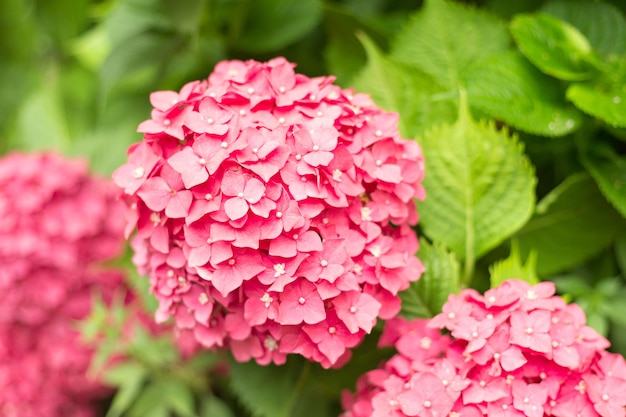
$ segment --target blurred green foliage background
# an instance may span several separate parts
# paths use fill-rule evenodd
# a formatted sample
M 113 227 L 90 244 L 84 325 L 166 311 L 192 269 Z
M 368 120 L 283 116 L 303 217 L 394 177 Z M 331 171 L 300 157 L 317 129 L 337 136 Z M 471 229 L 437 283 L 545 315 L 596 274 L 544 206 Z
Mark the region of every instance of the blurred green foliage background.
M 281 55 L 298 64 L 297 71 L 310 76 L 334 74 L 339 85 L 370 93 L 380 107 L 400 113 L 400 133 L 421 143 L 426 156 L 426 200 L 420 207 L 421 257 L 428 268 L 425 276 L 404 295 L 404 316 L 432 316 L 451 292 L 468 285 L 482 290 L 509 276 L 556 281 L 559 292 L 584 307 L 590 324 L 612 340 L 613 350 L 626 354 L 626 37 L 626 2 L 619 0 L 477 0 L 473 1 L 405 0 L 0 0 L 0 153 L 54 149 L 71 156 L 88 157 L 93 170 L 108 175 L 126 160 L 126 147 L 142 138 L 135 127 L 150 116 L 149 93 L 158 90 L 179 90 L 185 82 L 206 78 L 218 61 L 226 59 L 265 60 Z M 285 391 L 294 388 L 302 363 L 292 361 L 286 369 L 232 364 L 232 381 L 213 384 L 226 403 L 206 402 L 206 416 L 231 416 L 247 408 L 253 416 L 290 416 L 271 407 L 286 394 L 261 381 L 286 375 Z M 376 365 L 381 356 L 370 339 L 356 352 L 352 364 L 340 372 L 313 369 L 302 386 L 310 393 L 301 403 L 323 417 L 337 412 L 340 389 L 350 388 L 359 373 Z M 194 409 L 193 397 L 181 407 L 178 394 L 154 416 Z M 140 367 L 129 405 L 149 377 Z M 478 196 L 469 205 L 455 199 L 468 188 Z M 152 389 L 147 405 L 163 397 L 163 390 Z M 473 143 L 488 144 L 491 152 L 471 148 Z M 460 157 L 448 151 L 460 148 L 470 149 Z M 196 365 L 182 365 L 184 377 Z M 122 385 L 129 375 L 123 374 L 114 384 Z M 469 174 L 451 178 L 454 169 Z M 451 169 L 441 161 L 450 154 Z M 489 189 L 499 188 L 501 194 L 488 194 Z M 163 367 L 172 366 L 162 354 Z M 174 392 L 187 383 L 183 377 Z
M 71 155 L 90 156 L 94 169 L 109 173 L 123 161 L 126 147 L 141 137 L 134 133 L 138 123 L 149 117 L 149 92 L 162 89 L 178 89 L 187 81 L 205 78 L 217 62 L 224 59 L 251 59 L 264 60 L 281 55 L 298 64 L 298 71 L 309 75 L 336 74 L 340 83 L 346 86 L 365 61 L 365 54 L 354 33 L 362 30 L 383 45 L 421 3 L 414 1 L 387 1 L 255 0 L 9 0 L 0 5 L 0 150 L 54 148 Z

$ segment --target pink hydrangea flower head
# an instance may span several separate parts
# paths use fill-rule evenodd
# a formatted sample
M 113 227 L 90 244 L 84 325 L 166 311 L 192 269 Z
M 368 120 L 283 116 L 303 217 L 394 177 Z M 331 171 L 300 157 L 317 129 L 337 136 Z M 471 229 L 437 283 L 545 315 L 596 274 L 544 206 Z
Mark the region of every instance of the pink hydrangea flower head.
M 128 149 L 128 162 L 113 173 L 114 182 L 123 190 L 131 212 L 129 228 L 137 228 L 132 240 L 137 268 L 150 276 L 152 289 L 159 302 L 158 321 L 173 317 L 179 331 L 191 333 L 206 347 L 230 346 L 237 358 L 255 359 L 258 363 L 282 362 L 287 354 L 298 353 L 327 367 L 340 364 L 365 334 L 370 332 L 379 317 L 388 318 L 397 312 L 399 301 L 397 293 L 419 278 L 424 267 L 414 255 L 419 244 L 411 226 L 417 222 L 414 198 L 423 198 L 423 157 L 418 144 L 401 138 L 397 130 L 397 115 L 378 109 L 368 96 L 334 86 L 332 77 L 310 78 L 294 71 L 295 65 L 279 57 L 268 62 L 226 61 L 219 63 L 207 80 L 189 83 L 178 92 L 164 91 L 151 94 L 152 117 L 138 126 L 144 140 Z
M 344 393 L 343 402 L 345 410 L 341 417 L 392 416 L 396 417 L 413 416 L 566 417 L 624 417 L 626 413 L 626 362 L 621 355 L 607 352 L 608 342 L 585 324 L 585 315 L 576 304 L 567 305 L 562 298 L 554 295 L 554 284 L 545 282 L 532 286 L 520 280 L 509 280 L 482 295 L 473 290 L 463 290 L 459 295 L 451 295 L 439 314 L 430 320 L 395 318 L 387 322 L 379 344 L 396 346 L 398 353 L 377 369 L 362 376 L 357 383 L 357 390 L 354 394 Z M 450 336 L 442 336 L 437 329 L 445 329 Z
M 83 285 L 83 272 L 92 270 L 94 264 L 112 259 L 120 255 L 123 249 L 124 205 L 118 201 L 118 191 L 111 182 L 89 175 L 85 161 L 69 160 L 53 153 L 31 154 L 14 153 L 0 158 L 0 265 L 0 289 L 3 295 L 3 301 L 0 305 L 0 324 L 19 321 L 32 327 L 46 321 L 52 312 L 66 305 L 70 295 L 76 286 Z M 66 271 L 67 279 L 50 279 L 49 274 L 59 275 L 59 271 Z
M 25 417 L 38 416 L 67 416 L 78 417 L 95 415 L 94 401 L 110 393 L 99 382 L 87 377 L 86 373 L 94 351 L 82 341 L 75 324 L 90 313 L 94 291 L 100 292 L 105 300 L 110 300 L 115 289 L 122 285 L 123 277 L 120 272 L 106 269 L 99 264 L 119 256 L 124 245 L 124 206 L 118 199 L 119 190 L 113 184 L 89 174 L 85 163 L 66 159 L 53 153 L 31 154 L 14 153 L 0 158 L 0 289 L 2 296 L 0 307 L 0 415 Z

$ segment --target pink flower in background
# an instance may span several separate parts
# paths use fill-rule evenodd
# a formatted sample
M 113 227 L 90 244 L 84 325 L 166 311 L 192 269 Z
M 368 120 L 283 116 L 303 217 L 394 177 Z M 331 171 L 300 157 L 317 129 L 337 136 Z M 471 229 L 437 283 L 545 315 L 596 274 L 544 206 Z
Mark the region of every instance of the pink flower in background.
M 91 311 L 92 297 L 99 292 L 105 301 L 110 300 L 115 289 L 124 286 L 121 272 L 107 270 L 98 264 L 120 256 L 124 245 L 124 205 L 117 200 L 118 190 L 113 184 L 88 174 L 86 164 L 53 154 L 29 155 L 14 153 L 0 159 L 0 291 L 2 295 L 0 305 L 0 415 L 10 417 L 78 417 L 95 415 L 94 402 L 110 394 L 101 383 L 86 375 L 94 350 L 83 343 L 77 330 L 77 321 L 86 318 Z M 141 154 L 130 162 L 138 172 L 148 173 L 156 162 L 150 150 L 140 147 L 135 150 Z M 131 190 L 137 185 L 121 179 Z M 121 171 L 123 177 L 130 168 L 125 166 Z
M 265 63 L 250 61 L 226 61 L 218 64 L 207 81 L 187 83 L 180 92 L 166 91 L 151 94 L 152 117 L 138 126 L 145 139 L 129 149 L 128 162 L 113 174 L 137 220 L 138 230 L 132 241 L 138 270 L 150 275 L 152 289 L 159 302 L 158 320 L 172 317 L 180 331 L 190 333 L 207 348 L 229 345 L 238 359 L 256 359 L 258 363 L 284 362 L 286 354 L 297 353 L 328 367 L 342 363 L 366 333 L 370 332 L 378 317 L 388 317 L 398 310 L 398 292 L 420 277 L 423 267 L 415 255 L 419 243 L 411 226 L 417 222 L 414 198 L 422 198 L 423 158 L 418 144 L 399 138 L 396 115 L 379 110 L 368 97 L 333 85 L 333 77 L 310 78 L 294 72 L 294 65 L 280 57 Z M 203 314 L 196 314 L 185 293 L 199 287 L 203 295 Z M 169 265 L 167 255 L 173 252 L 184 255 L 182 264 Z M 172 275 L 187 285 L 171 289 Z
M 353 394 L 344 393 L 343 402 L 345 410 L 341 417 L 391 416 L 488 417 L 624 417 L 626 413 L 626 362 L 621 355 L 607 352 L 608 342 L 585 324 L 584 313 L 575 305 L 567 305 L 555 292 L 554 283 L 545 282 L 532 286 L 520 280 L 510 280 L 482 295 L 471 289 L 464 290 L 458 295 L 451 295 L 439 314 L 430 320 L 421 319 L 409 321 L 403 318 L 389 319 L 379 342 L 381 346 L 394 345 L 399 352 L 379 368 L 362 376 L 357 383 L 357 391 Z M 573 361 L 556 360 L 554 354 L 563 344 L 578 353 Z M 475 342 L 479 336 L 486 341 L 477 351 Z M 450 332 L 450 336 L 441 336 L 438 327 Z M 492 328 L 495 321 L 497 330 L 490 332 L 483 330 Z M 532 340 L 531 334 L 537 334 L 539 338 Z

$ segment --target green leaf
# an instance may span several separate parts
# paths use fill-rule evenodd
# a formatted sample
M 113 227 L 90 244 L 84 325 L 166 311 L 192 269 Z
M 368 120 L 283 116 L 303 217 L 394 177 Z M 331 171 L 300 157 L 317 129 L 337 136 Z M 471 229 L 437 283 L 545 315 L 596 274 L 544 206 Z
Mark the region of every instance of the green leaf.
M 366 61 L 365 53 L 355 34 L 364 29 L 362 24 L 357 17 L 347 13 L 344 9 L 336 8 L 328 5 L 324 20 L 324 26 L 327 33 L 328 40 L 324 50 L 324 56 L 327 67 L 330 73 L 337 77 L 336 83 L 348 88 L 348 83 L 355 74 L 362 68 Z
M 511 40 L 505 26 L 499 19 L 480 10 L 455 2 L 443 0 L 426 0 L 422 10 L 414 15 L 406 27 L 399 33 L 393 46 L 391 56 L 398 61 L 415 66 L 430 75 L 446 88 L 457 89 L 461 81 L 461 75 L 471 63 L 495 53 L 507 50 Z
M 164 63 L 163 57 L 175 50 L 177 44 L 175 38 L 162 34 L 143 33 L 139 36 L 128 39 L 122 47 L 113 48 L 111 53 L 102 64 L 99 73 L 101 80 L 101 87 L 104 93 L 108 94 L 114 87 L 127 86 L 134 88 L 138 85 L 144 84 L 144 80 L 151 80 L 156 77 L 160 66 Z
M 533 134 L 547 136 L 561 136 L 570 133 L 579 127 L 582 121 L 582 114 L 565 101 L 563 89 L 549 77 L 539 71 L 518 52 L 513 51 L 495 55 L 478 62 L 467 70 L 465 80 L 470 105 L 497 119 L 501 120 L 518 129 Z
M 522 263 L 520 255 L 517 240 L 513 240 L 511 247 L 511 251 L 509 257 L 495 263 L 489 267 L 490 277 L 490 285 L 492 289 L 509 279 L 519 279 L 528 282 L 533 285 L 539 282 L 538 278 L 535 271 L 536 267 L 536 253 L 531 251 L 525 263 Z
M 614 292 L 614 297 L 611 297 L 611 299 L 600 305 L 601 310 L 607 318 L 613 322 L 621 326 L 626 326 L 626 305 L 623 301 L 626 295 L 624 291 Z
M 593 48 L 602 54 L 626 55 L 626 21 L 621 11 L 613 5 L 602 1 L 578 0 L 560 0 L 546 3 L 541 11 L 563 20 L 576 27 L 586 37 Z
M 23 151 L 40 151 L 46 149 L 54 149 L 65 153 L 71 148 L 71 139 L 66 115 L 63 110 L 62 101 L 57 80 L 53 78 L 44 85 L 43 82 L 25 101 L 17 117 L 17 127 L 12 144 Z
M 166 1 L 161 2 L 164 12 L 168 19 L 172 21 L 173 25 L 179 32 L 193 34 L 197 32 L 203 17 L 203 9 L 206 3 L 206 0 L 177 0 L 176 2 Z
M 616 239 L 615 244 L 615 254 L 617 263 L 621 272 L 622 277 L 626 280 L 626 231 L 622 229 L 622 231 Z
M 591 311 L 585 311 L 587 319 L 587 323 L 586 324 L 596 330 L 600 335 L 607 336 L 608 332 L 609 325 L 607 317 L 602 315 L 592 309 Z
M 230 374 L 231 386 L 234 392 L 246 407 L 254 416 L 265 417 L 320 417 L 328 415 L 322 411 L 327 407 L 325 396 L 321 395 L 315 384 L 315 380 L 310 375 L 311 363 L 300 358 L 290 358 L 285 365 L 277 366 L 273 365 L 261 366 L 254 362 L 242 363 L 231 361 Z
M 447 93 L 429 75 L 393 61 L 381 53 L 374 43 L 362 33 L 359 37 L 367 53 L 368 61 L 366 66 L 353 82 L 355 90 L 369 93 L 377 105 L 388 111 L 398 112 L 400 117 L 399 124 L 399 130 L 403 136 L 411 138 L 437 124 L 454 121 L 456 116 L 456 107 L 451 99 L 457 99 L 457 92 Z
M 522 256 L 528 256 L 531 250 L 537 252 L 537 273 L 541 276 L 548 276 L 581 264 L 606 248 L 612 240 L 617 230 L 616 225 L 623 221 L 619 214 L 606 201 L 590 176 L 585 173 L 579 173 L 571 176 L 544 197 L 538 204 L 534 216 L 517 235 Z
M 543 0 L 519 0 L 513 1 L 491 0 L 485 0 L 487 1 L 481 4 L 488 8 L 491 12 L 507 19 L 507 20 L 513 17 L 514 15 L 535 10 L 543 3 Z
M 129 0 L 125 1 L 116 2 L 115 7 L 111 10 L 103 24 L 105 28 L 113 46 L 124 46 L 127 41 L 143 36 L 143 34 L 152 29 L 166 30 L 171 28 L 171 24 L 166 17 L 160 7 L 161 0 Z
M 112 368 L 107 370 L 103 377 L 106 382 L 118 388 L 107 413 L 105 417 L 117 417 L 121 416 L 127 411 L 139 394 L 147 376 L 145 368 L 141 365 L 135 362 L 126 361 L 116 365 Z
M 215 396 L 211 396 L 204 399 L 201 409 L 200 417 L 235 417 L 234 412 L 230 409 L 226 403 L 219 398 Z
M 551 279 L 555 284 L 559 293 L 567 295 L 567 297 L 576 299 L 589 294 L 594 290 L 592 288 L 583 276 L 574 274 L 569 274 L 567 275 L 562 275 L 551 277 Z
M 67 46 L 66 42 L 72 39 L 80 33 L 89 23 L 89 14 L 87 13 L 90 2 L 89 0 L 39 0 L 34 7 L 39 18 L 41 27 L 45 28 L 48 36 L 50 36 L 63 47 Z
M 533 15 L 517 15 L 512 21 L 510 26 L 513 37 L 526 57 L 543 72 L 558 78 L 569 81 L 584 80 L 591 78 L 595 73 L 595 67 L 589 62 L 593 60 L 593 50 L 584 35 L 571 25 L 555 17 L 541 13 Z
M 164 393 L 167 388 L 164 379 L 156 379 L 147 384 L 137 397 L 127 412 L 127 417 L 161 416 L 166 417 L 169 415 L 168 410 L 169 409 L 167 397 Z
M 197 417 L 195 409 L 195 403 L 192 389 L 181 380 L 176 378 L 168 378 L 163 381 L 161 388 L 161 393 L 164 403 L 167 404 L 168 408 L 179 416 L 184 417 Z
M 581 159 L 586 168 L 592 176 L 603 194 L 624 217 L 626 217 L 626 158 L 620 158 L 612 148 L 598 144 L 590 149 L 587 153 L 582 155 Z
M 449 295 L 459 291 L 460 274 L 458 262 L 454 254 L 448 251 L 443 245 L 436 242 L 431 245 L 426 239 L 420 239 L 420 248 L 418 254 L 424 265 L 426 271 L 418 281 L 411 284 L 410 288 L 399 294 L 402 300 L 402 316 L 409 318 L 425 317 L 429 318 L 439 313 L 443 304 L 447 301 Z
M 608 89 L 599 84 L 585 83 L 574 83 L 567 90 L 567 98 L 573 102 L 576 106 L 585 112 L 599 119 L 604 121 L 614 127 L 626 127 L 626 84 Z
M 516 138 L 508 136 L 507 130 L 498 130 L 493 123 L 478 123 L 471 119 L 462 100 L 459 118 L 454 125 L 444 125 L 427 132 L 419 140 L 428 164 L 428 173 L 423 181 L 427 196 L 424 202 L 418 204 L 422 227 L 427 236 L 451 249 L 461 258 L 473 261 L 500 243 L 523 226 L 531 215 L 534 207 L 534 196 L 535 180 L 532 168 Z
M 255 0 L 242 3 L 247 6 L 244 22 L 241 26 L 241 32 L 234 40 L 237 47 L 247 51 L 258 53 L 274 51 L 287 46 L 301 38 L 315 28 L 322 18 L 322 5 L 320 0 L 301 0 L 297 1 L 283 0 Z
M 110 40 L 107 35 L 106 29 L 104 25 L 100 25 L 95 27 L 91 30 L 81 35 L 80 37 L 73 40 L 71 49 L 73 54 L 81 64 L 90 69 L 96 71 L 104 61 L 110 52 L 111 48 Z
M 293 361 L 289 366 L 279 367 L 274 365 L 260 366 L 254 362 L 240 363 L 233 361 L 231 369 L 231 385 L 234 391 L 242 402 L 253 415 L 261 417 L 288 417 L 291 398 L 295 395 L 294 390 L 295 381 L 297 380 L 298 370 Z

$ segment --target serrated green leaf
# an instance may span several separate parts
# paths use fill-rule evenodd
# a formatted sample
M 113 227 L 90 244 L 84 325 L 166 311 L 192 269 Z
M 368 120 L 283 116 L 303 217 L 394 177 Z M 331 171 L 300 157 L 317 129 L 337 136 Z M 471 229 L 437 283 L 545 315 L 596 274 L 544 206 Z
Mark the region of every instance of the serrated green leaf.
M 490 277 L 490 284 L 491 288 L 497 287 L 505 281 L 509 279 L 519 279 L 527 282 L 533 285 L 539 282 L 538 278 L 535 271 L 536 267 L 536 253 L 531 251 L 525 263 L 522 263 L 517 242 L 514 240 L 511 246 L 511 251 L 509 257 L 495 263 L 489 267 Z
M 539 71 L 518 52 L 512 51 L 492 56 L 479 62 L 469 68 L 464 76 L 470 105 L 497 119 L 525 132 L 545 136 L 561 136 L 570 133 L 578 128 L 582 121 L 582 114 L 575 108 L 566 102 L 562 88 L 549 77 Z
M 626 159 L 618 156 L 611 147 L 598 145 L 593 147 L 581 157 L 583 163 L 596 182 L 601 191 L 607 199 L 621 213 L 623 217 L 626 217 Z
M 478 123 L 472 120 L 463 104 L 459 118 L 454 125 L 444 125 L 431 130 L 418 139 L 428 162 L 428 174 L 423 181 L 427 196 L 424 202 L 418 204 L 422 227 L 426 235 L 434 241 L 440 242 L 452 250 L 461 258 L 474 260 L 501 242 L 522 227 L 531 215 L 534 207 L 534 196 L 535 180 L 532 167 L 523 152 L 522 146 L 504 130 L 497 130 L 493 123 Z
M 136 362 L 123 362 L 107 370 L 104 375 L 103 378 L 107 383 L 117 387 L 117 391 L 114 396 L 108 411 L 105 417 L 118 417 L 123 415 L 125 411 L 129 408 L 140 392 L 147 376 L 146 369 Z
M 539 13 L 534 15 L 517 15 L 512 21 L 510 27 L 513 36 L 524 55 L 543 72 L 552 76 L 569 81 L 585 80 L 591 78 L 596 72 L 595 67 L 589 62 L 593 60 L 593 51 L 586 37 L 570 24 L 550 15 Z
M 538 204 L 534 216 L 517 235 L 522 256 L 528 256 L 531 250 L 537 252 L 537 273 L 541 276 L 548 276 L 581 264 L 606 248 L 612 240 L 617 230 L 616 225 L 624 221 L 603 197 L 591 177 L 585 173 L 579 173 L 571 176 L 544 197 Z
M 602 1 L 576 0 L 561 0 L 546 3 L 541 10 L 546 13 L 561 19 L 576 27 L 587 38 L 594 49 L 600 53 L 622 55 L 626 54 L 626 21 L 620 10 L 611 4 Z
M 249 6 L 245 12 L 245 20 L 241 26 L 241 32 L 234 40 L 237 47 L 247 51 L 258 53 L 273 51 L 289 45 L 302 37 L 312 30 L 320 21 L 322 17 L 322 5 L 320 0 L 300 0 L 296 2 L 288 0 L 255 0 L 243 3 Z
M 362 33 L 359 37 L 367 53 L 368 61 L 366 66 L 353 82 L 354 87 L 358 90 L 370 94 L 377 105 L 388 111 L 398 112 L 400 116 L 399 129 L 403 136 L 412 138 L 434 125 L 455 120 L 456 108 L 452 99 L 457 99 L 457 93 L 447 94 L 429 75 L 395 62 L 382 54 L 373 42 Z M 437 99 L 443 93 L 448 99 Z
M 459 291 L 460 277 L 459 265 L 454 253 L 449 252 L 443 245 L 436 242 L 432 245 L 424 239 L 420 239 L 420 248 L 418 254 L 424 265 L 425 271 L 421 278 L 400 294 L 402 301 L 402 315 L 410 319 L 420 317 L 429 318 L 439 313 L 443 304 L 447 301 L 449 295 Z
M 615 127 L 626 127 L 626 84 L 609 89 L 607 89 L 598 84 L 586 83 L 575 83 L 568 88 L 566 94 L 567 98 L 572 101 L 575 105 L 586 113 L 591 115 Z
M 458 89 L 461 81 L 461 75 L 471 63 L 495 53 L 507 50 L 511 40 L 505 26 L 500 20 L 484 11 L 451 1 L 441 0 L 427 0 L 422 8 L 399 33 L 393 46 L 391 56 L 398 61 L 419 68 L 431 76 L 447 89 Z

